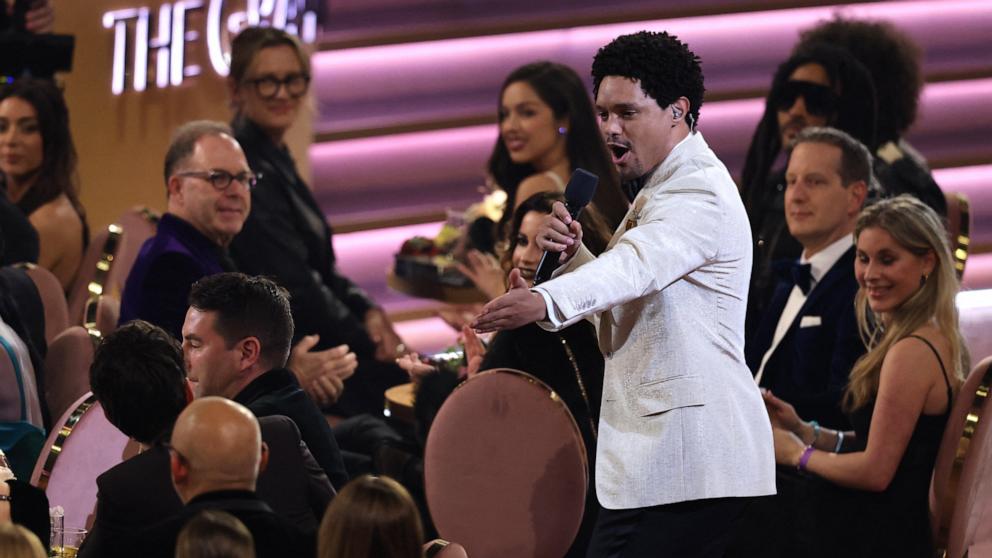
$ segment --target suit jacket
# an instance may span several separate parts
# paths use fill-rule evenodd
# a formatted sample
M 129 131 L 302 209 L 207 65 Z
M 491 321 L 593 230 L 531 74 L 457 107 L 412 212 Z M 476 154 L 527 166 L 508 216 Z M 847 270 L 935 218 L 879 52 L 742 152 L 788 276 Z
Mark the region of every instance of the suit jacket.
M 853 364 L 866 350 L 858 332 L 853 301 L 858 288 L 853 269 L 855 251 L 853 245 L 823 276 L 811 291 L 796 317 L 766 363 L 760 385 L 768 388 L 779 397 L 794 405 L 801 418 L 817 420 L 822 425 L 837 429 L 849 429 L 848 420 L 840 408 L 840 401 Z M 745 352 L 749 369 L 756 374 L 764 356 L 771 345 L 777 325 L 794 285 L 791 279 L 778 283 L 769 306 L 754 335 L 747 343 Z M 805 317 L 807 323 L 819 321 L 817 325 L 801 327 Z
M 385 388 L 410 381 L 409 376 L 394 363 L 377 361 L 374 357 L 376 348 L 364 325 L 365 315 L 374 304 L 360 288 L 337 271 L 331 229 L 310 190 L 297 173 L 294 163 L 287 149 L 275 145 L 261 129 L 249 121 L 242 119 L 232 124 L 252 169 L 262 175 L 252 193 L 252 209 L 243 228 L 231 243 L 231 254 L 239 269 L 245 273 L 272 277 L 290 292 L 291 308 L 295 324 L 295 341 L 305 335 L 320 334 L 317 351 L 346 343 L 358 358 L 358 366 L 354 374 L 345 381 L 345 389 L 338 401 L 327 411 L 344 416 L 381 412 Z
M 145 558 L 173 558 L 179 533 L 187 522 L 203 510 L 221 510 L 231 513 L 244 524 L 252 535 L 255 547 L 256 558 L 311 558 L 316 553 L 315 534 L 313 530 L 303 530 L 287 519 L 278 515 L 260 498 L 254 492 L 226 490 L 201 494 L 195 497 L 176 515 L 158 524 L 135 533 L 131 533 L 124 553 L 118 553 L 117 556 L 134 556 L 135 549 L 141 549 L 141 555 Z
M 264 417 L 272 415 L 283 415 L 290 418 L 298 427 L 302 439 L 309 448 L 317 462 L 325 472 L 334 487 L 343 487 L 349 479 L 335 438 L 324 416 L 305 392 L 301 389 L 295 376 L 288 369 L 273 369 L 259 376 L 245 387 L 233 400 L 247 407 L 258 417 Z
M 364 315 L 373 304 L 361 289 L 337 271 L 332 241 L 332 231 L 310 190 L 297 173 L 294 162 L 286 149 L 275 145 L 262 130 L 249 120 L 238 120 L 232 124 L 252 170 L 262 175 L 252 193 L 252 209 L 242 230 L 231 243 L 231 254 L 240 270 L 248 274 L 272 276 L 290 292 L 297 339 L 313 333 L 320 333 L 318 349 L 329 348 L 346 342 L 359 357 L 373 356 L 375 348 L 364 328 Z
M 159 326 L 181 339 L 181 331 L 188 306 L 188 296 L 193 283 L 203 277 L 234 269 L 221 247 L 198 231 L 189 223 L 167 212 L 158 224 L 156 235 L 146 241 L 143 245 L 128 276 L 122 297 L 119 320 L 120 324 L 136 319 L 142 319 Z
M 101 557 L 112 553 L 128 535 L 160 522 L 182 511 L 183 506 L 172 485 L 168 450 L 163 446 L 156 446 L 108 470 L 97 478 L 98 496 L 95 523 L 80 553 L 81 557 Z M 307 530 L 316 529 L 334 493 L 329 480 L 301 440 L 299 432 L 292 420 L 282 415 L 259 418 L 262 439 L 270 448 L 267 468 L 260 473 L 256 489 L 258 495 L 279 515 Z
M 743 329 L 751 255 L 749 226 L 740 196 L 727 170 L 708 147 L 701 134 L 695 132 L 674 148 L 639 192 L 606 251 L 596 259 L 584 248 L 554 278 L 538 287 L 554 302 L 555 321 L 564 327 L 589 316 L 598 320 L 599 345 L 606 358 L 596 469 L 597 496 L 607 509 L 638 508 L 706 498 L 755 496 L 775 493 L 774 458 L 770 424 L 760 395 L 743 359 Z

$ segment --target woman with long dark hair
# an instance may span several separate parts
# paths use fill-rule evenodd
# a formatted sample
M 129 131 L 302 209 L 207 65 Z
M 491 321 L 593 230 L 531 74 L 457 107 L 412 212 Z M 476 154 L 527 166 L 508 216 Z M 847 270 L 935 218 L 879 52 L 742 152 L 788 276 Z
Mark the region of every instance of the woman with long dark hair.
M 626 213 L 627 205 L 619 188 L 619 179 L 597 123 L 593 107 L 586 88 L 574 70 L 564 65 L 541 60 L 518 68 L 507 76 L 500 90 L 499 119 L 500 136 L 495 145 L 488 164 L 489 173 L 497 185 L 507 193 L 507 210 L 503 213 L 505 222 L 520 203 L 535 193 L 546 191 L 562 192 L 574 168 L 584 168 L 601 178 L 592 204 L 603 216 L 612 231 Z
M 616 229 L 626 212 L 628 203 L 619 187 L 619 178 L 603 139 L 588 92 L 576 72 L 565 65 L 547 61 L 538 61 L 519 67 L 508 75 L 500 90 L 498 115 L 500 135 L 494 146 L 487 169 L 495 185 L 506 192 L 507 198 L 503 215 L 496 227 L 497 252 L 502 253 L 506 245 L 509 221 L 515 210 L 523 201 L 540 192 L 562 193 L 571 174 L 577 168 L 583 168 L 600 178 L 593 200 L 587 211 L 600 216 L 610 231 Z M 498 265 L 498 258 L 472 250 L 467 256 L 467 263 L 459 268 L 490 299 L 505 293 L 505 275 Z
M 71 285 L 82 259 L 88 239 L 85 211 L 78 196 L 77 157 L 69 127 L 69 115 L 61 91 L 49 81 L 26 78 L 0 89 L 0 180 L 5 186 L 8 198 L 21 209 L 38 232 L 40 245 L 39 264 L 52 272 L 66 290 Z

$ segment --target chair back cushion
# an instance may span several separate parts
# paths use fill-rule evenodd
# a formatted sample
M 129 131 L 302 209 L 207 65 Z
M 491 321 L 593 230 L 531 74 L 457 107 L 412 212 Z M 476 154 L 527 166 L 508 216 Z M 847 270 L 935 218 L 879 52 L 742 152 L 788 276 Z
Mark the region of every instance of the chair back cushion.
M 588 477 L 585 447 L 579 430 L 571 414 L 558 395 L 535 377 L 515 370 L 498 369 L 481 373 L 460 385 L 441 406 L 428 434 L 425 450 L 425 486 L 428 505 L 435 527 L 444 539 L 458 541 L 473 558 L 563 556 L 577 534 L 584 508 Z
M 58 279 L 49 270 L 33 264 L 25 264 L 25 272 L 35 284 L 42 302 L 45 321 L 45 341 L 50 344 L 55 337 L 69 326 L 68 304 L 65 293 Z
M 72 326 L 55 338 L 49 346 L 48 353 L 45 360 L 44 384 L 46 392 L 46 398 L 51 418 L 61 416 L 73 403 L 89 390 L 89 369 L 94 357 L 94 341 L 82 326 Z
M 97 487 L 96 480 L 99 475 L 136 453 L 136 446 L 107 420 L 99 404 L 91 393 L 87 392 L 73 403 L 69 409 L 62 414 L 49 436 L 31 477 L 31 484 L 45 490 L 51 506 L 61 506 L 65 512 L 65 527 L 83 527 L 88 529 L 92 526 L 97 498 Z
M 988 439 L 992 431 L 992 405 L 988 404 L 989 390 L 992 385 L 992 357 L 988 357 L 973 368 L 955 399 L 936 460 L 930 493 L 931 520 L 938 546 L 947 549 L 949 556 L 962 556 L 976 528 L 975 518 L 983 516 L 992 503 L 992 497 L 979 498 L 978 493 L 992 491 L 986 479 L 992 474 L 991 446 Z M 989 510 L 985 521 L 992 520 L 992 510 Z

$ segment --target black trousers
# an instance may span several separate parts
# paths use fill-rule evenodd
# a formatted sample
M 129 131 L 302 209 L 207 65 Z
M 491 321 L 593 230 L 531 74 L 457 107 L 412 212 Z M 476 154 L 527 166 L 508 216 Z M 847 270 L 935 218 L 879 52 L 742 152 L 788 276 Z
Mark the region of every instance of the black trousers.
M 641 558 L 654 557 L 677 558 L 721 558 L 733 534 L 735 524 L 753 498 L 719 498 L 689 501 L 651 507 L 620 510 L 601 508 L 587 556 L 589 558 Z

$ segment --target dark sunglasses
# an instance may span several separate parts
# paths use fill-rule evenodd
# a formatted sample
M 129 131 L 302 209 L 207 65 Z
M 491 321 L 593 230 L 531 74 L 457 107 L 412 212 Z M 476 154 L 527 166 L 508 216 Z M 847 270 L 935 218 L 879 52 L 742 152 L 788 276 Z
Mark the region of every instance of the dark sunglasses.
M 812 115 L 824 117 L 832 115 L 835 111 L 839 101 L 838 97 L 830 87 L 804 81 L 787 81 L 779 87 L 775 97 L 775 105 L 778 110 L 787 111 L 792 107 L 799 96 L 803 97 L 806 110 Z

